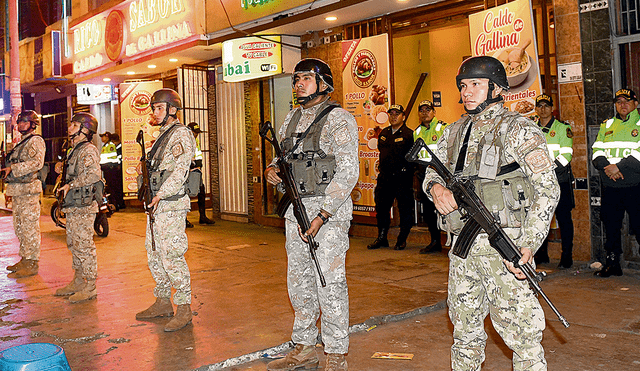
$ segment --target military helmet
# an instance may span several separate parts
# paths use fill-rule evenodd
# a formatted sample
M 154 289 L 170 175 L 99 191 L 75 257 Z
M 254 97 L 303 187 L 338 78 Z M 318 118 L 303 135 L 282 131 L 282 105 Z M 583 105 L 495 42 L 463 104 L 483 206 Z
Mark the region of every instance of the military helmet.
M 36 126 L 40 124 L 40 122 L 39 117 L 35 111 L 31 110 L 25 110 L 20 113 L 17 118 L 16 122 L 30 122 Z
M 509 83 L 506 74 L 505 66 L 499 60 L 493 57 L 487 56 L 477 56 L 466 59 L 460 66 L 456 78 L 457 87 L 460 91 L 461 87 L 461 79 L 484 78 L 488 79 L 498 86 L 506 90 L 509 89 Z
M 167 88 L 163 88 L 154 92 L 151 98 L 150 104 L 152 105 L 156 103 L 166 102 L 169 105 L 173 106 L 179 110 L 183 108 L 182 105 L 182 101 L 180 97 L 177 92 L 172 89 Z
M 95 116 L 89 113 L 83 112 L 78 112 L 73 115 L 71 122 L 77 122 L 81 123 L 81 127 L 87 128 L 91 134 L 96 134 L 98 127 L 98 122 Z
M 334 91 L 334 86 L 332 73 L 330 68 L 328 64 L 323 61 L 319 59 L 311 58 L 307 58 L 302 60 L 297 63 L 294 69 L 293 76 L 293 81 L 295 84 L 295 78 L 296 74 L 300 73 L 311 72 L 315 73 L 318 90 L 320 87 L 319 81 L 322 81 L 328 86 L 324 93 L 329 93 Z

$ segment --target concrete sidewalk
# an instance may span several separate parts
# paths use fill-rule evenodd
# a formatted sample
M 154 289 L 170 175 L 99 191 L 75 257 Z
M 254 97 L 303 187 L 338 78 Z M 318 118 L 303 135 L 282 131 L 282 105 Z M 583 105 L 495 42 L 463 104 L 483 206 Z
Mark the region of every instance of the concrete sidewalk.
M 135 321 L 135 313 L 153 303 L 153 282 L 147 266 L 144 245 L 145 217 L 139 210 L 128 208 L 109 219 L 111 233 L 105 238 L 96 237 L 99 271 L 97 300 L 72 305 L 66 299 L 52 296 L 56 289 L 67 284 L 72 278 L 71 257 L 66 247 L 65 231 L 56 227 L 48 216 L 41 217 L 43 239 L 39 276 L 14 280 L 0 274 L 0 350 L 16 345 L 34 342 L 50 342 L 62 345 L 73 370 L 214 370 L 233 363 L 241 357 L 284 344 L 289 340 L 293 317 L 286 290 L 286 260 L 283 231 L 275 228 L 221 221 L 212 226 L 197 226 L 187 230 L 190 246 L 187 257 L 192 277 L 194 323 L 175 333 L 164 333 L 165 318 L 146 322 Z M 451 327 L 445 307 L 448 260 L 445 254 L 418 255 L 419 245 L 411 245 L 403 251 L 365 249 L 369 239 L 353 237 L 347 259 L 347 272 L 350 295 L 350 324 L 361 331 L 353 333 L 348 358 L 350 370 L 445 370 L 449 368 L 449 348 L 452 342 Z M 550 276 L 541 285 L 572 326 L 565 330 L 545 304 L 547 326 L 544 343 L 550 370 L 640 370 L 640 281 L 635 271 L 625 271 L 625 276 L 606 279 L 595 278 L 591 271 L 573 270 L 556 272 L 550 268 Z M 0 217 L 0 268 L 18 261 L 18 243 L 14 235 L 10 216 Z M 510 369 L 510 353 L 489 323 L 486 370 Z M 410 353 L 415 356 L 409 361 L 370 359 L 377 351 Z M 267 359 L 226 367 L 230 370 L 266 370 Z M 196 212 L 189 215 L 192 221 L 198 220 Z M 398 316 L 413 311 L 413 315 Z

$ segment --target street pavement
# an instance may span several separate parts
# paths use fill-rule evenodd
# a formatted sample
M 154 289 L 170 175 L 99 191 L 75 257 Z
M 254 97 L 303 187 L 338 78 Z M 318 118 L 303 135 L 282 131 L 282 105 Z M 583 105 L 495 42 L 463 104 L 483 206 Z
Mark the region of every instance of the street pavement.
M 141 210 L 130 207 L 110 217 L 110 232 L 107 238 L 95 237 L 99 270 L 97 299 L 78 304 L 70 304 L 67 299 L 53 296 L 56 289 L 67 284 L 72 279 L 71 256 L 66 247 L 65 231 L 55 226 L 47 214 L 52 200 L 44 198 L 43 205 L 40 273 L 35 277 L 12 279 L 0 274 L 0 351 L 15 345 L 37 342 L 48 342 L 63 346 L 72 370 L 266 370 L 265 353 L 279 353 L 288 347 L 293 316 L 286 289 L 286 259 L 283 229 L 218 220 L 211 227 L 197 224 L 197 211 L 188 215 L 196 228 L 188 229 L 189 247 L 186 257 L 191 271 L 193 324 L 175 333 L 164 333 L 163 327 L 169 319 L 136 321 L 135 314 L 153 303 L 153 282 L 147 266 L 144 245 L 145 217 Z M 446 311 L 446 297 L 448 262 L 446 252 L 421 256 L 417 251 L 424 246 L 412 243 L 403 252 L 390 249 L 367 250 L 368 238 L 352 237 L 347 263 L 350 303 L 351 345 L 347 359 L 350 370 L 450 370 L 449 350 L 452 343 L 452 327 Z M 542 267 L 550 273 L 540 286 L 572 325 L 567 330 L 562 326 L 546 304 L 542 304 L 548 319 L 543 342 L 550 370 L 640 370 L 640 273 L 625 269 L 625 276 L 606 279 L 594 277 L 586 262 L 578 262 L 572 270 L 557 270 L 553 262 Z M 511 352 L 486 320 L 488 340 L 483 370 L 507 370 L 511 368 Z M 0 217 L 0 268 L 18 261 L 18 242 L 13 232 L 11 215 Z M 412 353 L 412 360 L 371 359 L 375 352 Z

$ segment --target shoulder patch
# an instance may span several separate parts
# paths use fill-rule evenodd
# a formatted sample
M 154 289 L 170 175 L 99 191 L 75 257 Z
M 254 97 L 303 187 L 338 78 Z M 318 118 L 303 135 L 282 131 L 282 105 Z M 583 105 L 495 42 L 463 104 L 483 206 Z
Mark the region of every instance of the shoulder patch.
M 534 136 L 530 138 L 524 143 L 516 150 L 519 156 L 523 157 L 540 145 L 545 143 L 545 141 L 543 137 L 538 135 L 534 135 Z
M 524 160 L 531 169 L 533 173 L 539 173 L 551 167 L 552 163 L 549 158 L 548 154 L 545 150 L 541 149 L 536 149 L 526 154 Z
M 184 153 L 184 149 L 181 143 L 176 143 L 172 148 L 172 150 L 171 150 L 174 157 L 178 157 Z
M 31 158 L 35 157 L 37 153 L 37 149 L 35 144 L 34 143 L 30 143 L 29 145 L 28 152 L 28 156 Z
M 84 165 L 85 167 L 89 167 L 93 165 L 94 164 L 94 160 L 93 156 L 89 155 L 86 155 L 84 158 Z
M 352 141 L 350 134 L 346 125 L 343 125 L 342 127 L 337 130 L 336 131 L 333 136 L 335 141 L 337 145 L 343 145 L 347 143 Z
M 567 127 L 566 131 L 566 135 L 568 138 L 572 138 L 573 137 L 573 133 L 571 129 L 571 127 Z

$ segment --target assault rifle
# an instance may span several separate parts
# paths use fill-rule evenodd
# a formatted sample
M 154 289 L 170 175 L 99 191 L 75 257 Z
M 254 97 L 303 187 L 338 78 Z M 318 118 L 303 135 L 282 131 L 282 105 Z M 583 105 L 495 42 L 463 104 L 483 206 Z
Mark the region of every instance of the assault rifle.
M 58 157 L 62 164 L 61 172 L 57 179 L 56 184 L 54 188 L 54 193 L 56 197 L 58 204 L 58 206 L 61 210 L 65 196 L 60 190 L 66 183 L 66 179 L 68 164 L 68 141 L 65 139 L 61 147 L 61 151 Z
M 5 147 L 5 143 L 3 140 L 0 145 L 0 192 L 4 192 L 4 180 L 6 175 L 5 174 L 3 169 L 6 167 L 6 158 Z
M 522 257 L 520 250 L 513 242 L 476 194 L 471 180 L 462 178 L 452 174 L 424 142 L 420 137 L 405 156 L 408 161 L 425 164 L 424 160 L 418 160 L 419 152 L 425 148 L 431 157 L 428 166 L 432 167 L 445 182 L 446 186 L 452 193 L 464 219 L 467 220 L 461 231 L 453 249 L 452 253 L 466 260 L 472 243 L 483 228 L 487 234 L 490 245 L 506 260 L 512 262 L 515 267 L 521 269 L 534 293 L 543 297 L 563 325 L 569 328 L 569 323 L 560 313 L 543 291 L 539 284 L 546 275 L 545 271 L 538 274 L 528 261 L 520 266 L 519 262 Z
M 142 178 L 142 186 L 138 191 L 138 199 L 143 202 L 144 211 L 148 214 L 150 227 L 152 250 L 155 251 L 155 242 L 153 229 L 155 220 L 154 212 L 154 208 L 148 206 L 152 201 L 152 195 L 150 185 L 150 179 L 149 166 L 146 154 L 143 129 L 137 133 L 136 142 L 140 145 L 142 154 L 140 159 L 142 172 L 141 176 Z
M 285 191 L 285 196 L 290 200 L 293 207 L 294 215 L 302 231 L 305 232 L 310 228 L 311 224 L 307 214 L 306 209 L 299 194 L 293 174 L 291 166 L 287 161 L 289 154 L 283 153 L 277 140 L 273 127 L 269 121 L 260 126 L 260 136 L 270 143 L 274 149 L 276 157 L 276 161 L 279 171 L 279 176 L 282 180 Z M 318 243 L 314 239 L 312 235 L 306 236 L 310 251 L 311 257 L 315 264 L 320 280 L 322 287 L 326 287 L 326 282 L 316 256 L 316 251 L 318 247 Z

